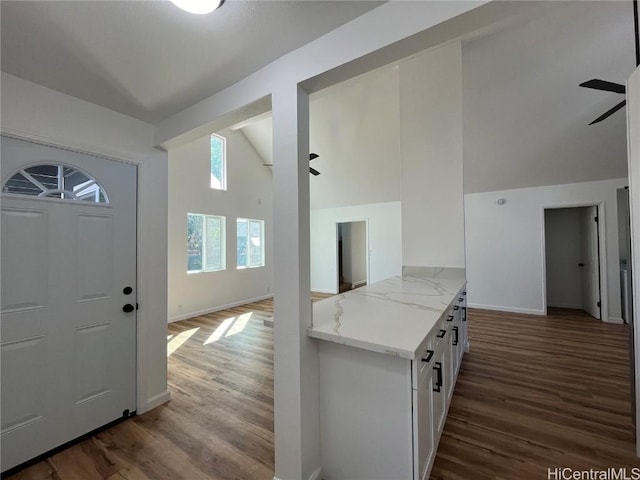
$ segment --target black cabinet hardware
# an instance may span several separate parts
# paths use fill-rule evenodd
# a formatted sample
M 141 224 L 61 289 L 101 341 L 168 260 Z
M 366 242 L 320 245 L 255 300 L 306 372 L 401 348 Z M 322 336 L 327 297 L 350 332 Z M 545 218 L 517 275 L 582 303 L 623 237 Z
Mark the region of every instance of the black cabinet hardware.
M 466 296 L 467 292 L 465 291 L 463 291 L 462 294 L 464 296 Z
M 440 329 L 438 334 L 437 335 L 438 338 L 444 338 L 444 337 L 446 334 L 446 330 Z
M 465 299 L 463 297 L 459 297 L 458 300 L 460 302 L 461 302 Z
M 436 380 L 436 384 L 433 388 L 433 391 L 438 392 L 442 391 L 441 390 L 442 384 L 442 366 L 441 362 L 435 362 L 433 367 L 437 374 Z
M 427 354 L 426 357 L 424 357 L 423 356 L 422 361 L 428 363 L 431 359 L 433 357 L 434 351 L 432 350 L 427 350 Z
M 466 322 L 467 320 L 467 308 L 465 307 L 463 307 L 462 320 L 462 321 Z
M 453 310 L 457 310 L 455 311 L 459 310 L 460 307 L 457 305 L 456 304 L 453 308 Z
M 448 315 L 447 318 L 447 322 L 451 322 L 453 320 L 454 316 L 452 315 Z
M 128 286 L 126 286 L 123 290 L 123 294 L 126 295 L 130 295 L 133 291 L 132 287 Z
M 456 346 L 458 345 L 458 327 L 454 325 L 453 330 L 454 336 L 452 342 L 453 345 Z
M 578 263 L 579 268 L 580 267 L 584 267 L 584 263 Z
M 128 313 L 132 312 L 135 308 L 132 304 L 125 304 L 122 308 L 123 312 Z

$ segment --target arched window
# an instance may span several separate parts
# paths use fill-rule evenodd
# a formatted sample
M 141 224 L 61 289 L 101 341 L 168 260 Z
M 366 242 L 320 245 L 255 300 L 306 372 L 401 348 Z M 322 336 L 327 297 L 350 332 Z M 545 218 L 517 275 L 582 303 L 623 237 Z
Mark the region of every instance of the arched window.
M 83 201 L 98 203 L 109 203 L 107 195 L 97 181 L 86 174 L 72 167 L 60 164 L 41 164 L 18 170 L 5 184 L 2 189 L 3 193 L 8 194 L 25 195 L 41 197 Z

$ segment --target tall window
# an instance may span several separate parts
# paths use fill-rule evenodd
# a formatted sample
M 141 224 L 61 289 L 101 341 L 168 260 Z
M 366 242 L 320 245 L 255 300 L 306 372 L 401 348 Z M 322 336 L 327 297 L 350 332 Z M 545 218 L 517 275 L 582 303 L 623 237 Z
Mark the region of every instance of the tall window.
M 210 185 L 211 188 L 221 190 L 226 190 L 226 141 L 223 137 L 213 134 L 210 137 L 211 170 Z
M 238 218 L 237 221 L 237 268 L 261 267 L 265 265 L 264 256 L 264 221 L 258 220 Z
M 210 215 L 187 213 L 187 271 L 191 273 L 206 271 L 215 271 L 226 269 L 225 258 L 225 217 Z

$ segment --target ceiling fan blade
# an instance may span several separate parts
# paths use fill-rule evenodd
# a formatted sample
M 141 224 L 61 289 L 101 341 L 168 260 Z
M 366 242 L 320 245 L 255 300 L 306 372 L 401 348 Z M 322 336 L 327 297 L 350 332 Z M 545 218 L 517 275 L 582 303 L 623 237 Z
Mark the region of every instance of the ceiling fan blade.
M 310 173 L 314 175 L 315 176 L 321 175 L 320 174 L 320 172 L 316 170 L 315 169 L 310 167 L 309 169 Z
M 579 84 L 579 86 L 593 89 L 612 92 L 621 94 L 625 94 L 625 86 L 620 84 L 615 83 L 601 80 L 597 79 L 593 79 Z
M 617 111 L 624 107 L 626 103 L 626 100 L 624 100 L 618 104 L 590 123 L 589 125 L 592 125 L 600 122 L 607 118 Z
M 319 155 L 315 153 L 310 153 L 309 159 L 310 161 L 315 159 L 319 157 Z

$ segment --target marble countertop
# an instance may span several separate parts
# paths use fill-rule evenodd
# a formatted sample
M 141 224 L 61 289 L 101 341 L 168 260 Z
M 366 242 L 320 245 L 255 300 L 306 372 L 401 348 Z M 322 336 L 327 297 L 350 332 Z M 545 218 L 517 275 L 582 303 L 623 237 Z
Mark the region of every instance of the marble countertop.
M 403 274 L 320 301 L 313 304 L 313 325 L 308 332 L 310 337 L 410 359 L 415 359 L 424 340 L 441 317 L 465 283 L 465 272 L 463 268 L 403 267 Z

